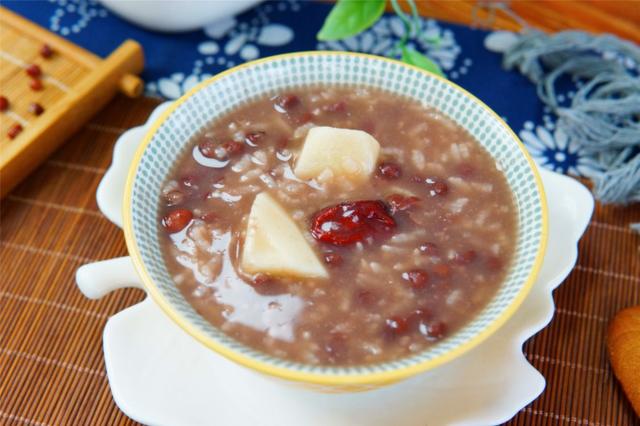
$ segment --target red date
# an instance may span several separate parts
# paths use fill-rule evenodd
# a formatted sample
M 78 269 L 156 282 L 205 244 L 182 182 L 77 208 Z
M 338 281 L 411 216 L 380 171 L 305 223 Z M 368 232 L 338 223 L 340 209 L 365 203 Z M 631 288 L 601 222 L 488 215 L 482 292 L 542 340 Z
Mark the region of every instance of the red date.
M 380 233 L 387 232 L 395 228 L 396 224 L 394 220 L 388 213 L 384 203 L 377 200 L 367 200 L 363 201 L 347 202 L 326 208 L 318 212 L 312 221 L 311 233 L 314 238 L 319 241 L 336 245 L 349 245 L 363 240 L 367 237 Z

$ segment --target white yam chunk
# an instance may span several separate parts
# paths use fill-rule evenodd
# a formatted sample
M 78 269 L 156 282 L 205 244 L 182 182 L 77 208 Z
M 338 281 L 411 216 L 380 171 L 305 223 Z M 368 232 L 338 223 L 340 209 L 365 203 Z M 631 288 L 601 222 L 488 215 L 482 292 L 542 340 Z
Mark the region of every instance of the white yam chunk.
M 328 274 L 300 230 L 290 216 L 280 204 L 269 195 L 263 192 L 257 195 L 253 203 L 248 220 L 244 245 L 241 258 L 241 267 L 247 274 L 264 273 L 272 275 L 302 278 L 327 278 Z
M 363 182 L 371 176 L 377 164 L 380 150 L 380 145 L 374 137 L 364 131 L 320 126 L 310 129 L 307 135 L 299 157 L 295 166 L 294 173 L 299 179 L 312 179 L 318 177 L 327 169 L 331 170 L 335 179 L 345 179 L 355 183 Z

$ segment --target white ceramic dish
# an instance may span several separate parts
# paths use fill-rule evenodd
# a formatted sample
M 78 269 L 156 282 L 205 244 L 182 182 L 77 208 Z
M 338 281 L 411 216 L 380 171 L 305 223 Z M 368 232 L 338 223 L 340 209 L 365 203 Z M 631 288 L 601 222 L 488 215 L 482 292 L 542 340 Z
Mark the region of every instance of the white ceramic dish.
M 262 0 L 99 0 L 102 4 L 116 14 L 133 23 L 147 29 L 166 32 L 177 32 L 195 30 L 217 21 L 237 14 L 259 3 Z
M 242 425 L 388 425 L 486 425 L 504 422 L 537 397 L 544 390 L 545 380 L 529 363 L 522 352 L 522 344 L 550 322 L 554 309 L 552 292 L 571 271 L 577 259 L 577 243 L 588 223 L 593 209 L 593 198 L 586 188 L 571 178 L 543 170 L 541 174 L 547 195 L 549 212 L 549 238 L 545 260 L 535 285 L 523 304 L 509 321 L 486 341 L 463 356 L 443 366 L 401 383 L 366 393 L 333 395 L 317 393 L 273 381 L 228 361 L 198 343 L 176 325 L 148 298 L 110 318 L 104 330 L 104 353 L 109 381 L 114 399 L 123 412 L 139 422 L 154 425 L 203 425 L 207 424 Z M 111 221 L 120 226 L 125 176 L 133 155 L 146 130 L 141 126 L 124 133 L 115 145 L 113 162 L 97 189 L 98 207 Z M 98 298 L 117 288 L 142 287 L 128 256 L 83 266 L 77 273 L 78 285 L 87 297 Z M 166 103 L 155 109 L 148 122 L 152 122 L 170 104 Z

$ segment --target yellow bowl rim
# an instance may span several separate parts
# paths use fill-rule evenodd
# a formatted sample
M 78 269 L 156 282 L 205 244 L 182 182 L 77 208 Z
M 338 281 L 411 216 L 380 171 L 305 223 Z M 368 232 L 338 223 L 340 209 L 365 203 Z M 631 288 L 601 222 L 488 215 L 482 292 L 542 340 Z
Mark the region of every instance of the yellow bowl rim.
M 500 116 L 479 99 L 460 86 L 440 76 L 397 60 L 369 54 L 337 51 L 305 51 L 275 55 L 244 63 L 217 74 L 193 87 L 165 110 L 149 128 L 142 142 L 136 150 L 128 172 L 124 193 L 123 207 L 123 225 L 128 252 L 146 291 L 168 316 L 184 330 L 201 343 L 223 356 L 241 365 L 266 374 L 290 381 L 327 386 L 353 386 L 382 385 L 396 382 L 437 367 L 462 355 L 478 345 L 500 328 L 515 312 L 522 303 L 530 291 L 542 266 L 548 235 L 548 215 L 546 197 L 542 182 L 535 163 L 518 137 Z M 451 86 L 478 104 L 497 120 L 509 133 L 526 159 L 534 175 L 536 187 L 539 195 L 542 218 L 541 239 L 533 266 L 525 282 L 513 300 L 496 319 L 480 332 L 462 344 L 445 353 L 427 361 L 389 371 L 355 373 L 357 374 L 334 374 L 302 371 L 274 365 L 255 359 L 248 355 L 237 352 L 211 338 L 199 330 L 188 320 L 173 309 L 170 303 L 157 288 L 145 267 L 134 237 L 131 211 L 132 191 L 137 169 L 144 152 L 158 129 L 175 110 L 199 90 L 236 71 L 262 63 L 293 57 L 343 55 L 384 61 L 410 68 Z

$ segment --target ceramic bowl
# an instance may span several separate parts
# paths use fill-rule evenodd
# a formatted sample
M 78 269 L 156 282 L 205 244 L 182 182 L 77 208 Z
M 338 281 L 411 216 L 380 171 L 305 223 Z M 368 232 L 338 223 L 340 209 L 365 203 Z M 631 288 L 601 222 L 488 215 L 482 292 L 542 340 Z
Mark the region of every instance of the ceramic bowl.
M 128 1 L 116 0 L 99 0 L 102 4 L 113 12 L 125 19 L 144 28 L 156 31 L 169 32 L 180 32 L 197 30 L 209 24 L 214 25 L 219 20 L 233 16 L 257 4 L 261 0 L 229 0 L 225 1 L 215 0 L 132 0 Z
M 497 330 L 518 308 L 534 282 L 543 260 L 547 235 L 547 212 L 545 195 L 535 166 L 521 142 L 497 114 L 468 92 L 443 78 L 397 61 L 375 56 L 342 52 L 304 52 L 276 56 L 247 63 L 224 72 L 195 87 L 166 110 L 152 125 L 135 155 L 128 175 L 123 203 L 123 221 L 127 245 L 135 266 L 148 293 L 170 318 L 201 343 L 222 355 L 251 369 L 286 380 L 304 384 L 319 390 L 332 392 L 368 390 L 398 381 L 436 367 L 459 356 L 477 345 Z M 505 280 L 487 306 L 471 321 L 455 333 L 416 355 L 394 361 L 357 367 L 333 367 L 302 364 L 273 357 L 244 345 L 228 336 L 201 317 L 183 297 L 171 278 L 163 261 L 157 230 L 157 222 L 161 185 L 198 131 L 214 120 L 244 103 L 262 95 L 317 84 L 326 85 L 368 85 L 410 97 L 439 110 L 468 131 L 490 154 L 501 168 L 514 195 L 519 225 L 514 260 Z

